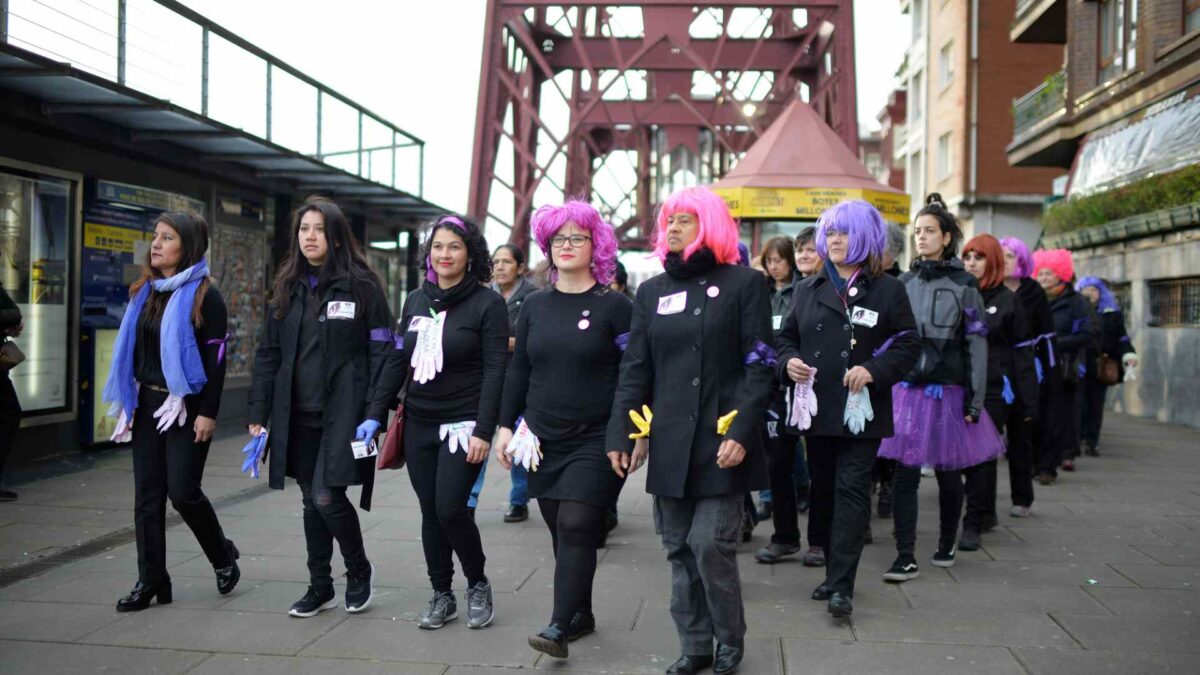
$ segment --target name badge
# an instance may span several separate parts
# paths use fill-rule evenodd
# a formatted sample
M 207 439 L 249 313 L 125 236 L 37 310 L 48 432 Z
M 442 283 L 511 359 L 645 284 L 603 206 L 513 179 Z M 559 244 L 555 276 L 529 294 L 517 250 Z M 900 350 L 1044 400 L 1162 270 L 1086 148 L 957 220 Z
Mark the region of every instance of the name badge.
M 369 457 L 377 456 L 378 451 L 377 442 L 372 438 L 370 441 L 356 440 L 351 442 L 351 448 L 354 455 L 355 459 L 365 459 Z
M 669 315 L 682 312 L 686 308 L 687 293 L 685 290 L 671 295 L 660 297 L 658 305 L 657 313 L 661 315 Z
M 414 316 L 410 321 L 407 330 L 409 332 L 419 332 L 432 321 L 431 317 L 425 316 Z
M 328 304 L 326 315 L 328 319 L 354 319 L 356 307 L 356 303 L 348 301 L 332 301 Z
M 855 307 L 852 311 L 851 320 L 853 324 L 869 327 L 873 327 L 877 325 L 879 314 L 875 311 L 860 307 Z
M 783 319 L 783 315 L 773 315 L 772 322 L 773 330 L 777 331 L 781 329 Z

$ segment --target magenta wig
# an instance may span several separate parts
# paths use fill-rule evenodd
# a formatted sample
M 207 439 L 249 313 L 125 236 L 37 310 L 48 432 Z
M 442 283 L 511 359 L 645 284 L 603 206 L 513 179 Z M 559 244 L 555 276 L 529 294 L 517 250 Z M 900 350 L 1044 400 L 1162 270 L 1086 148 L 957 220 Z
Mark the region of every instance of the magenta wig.
M 875 207 L 863 200 L 848 200 L 837 204 L 824 211 L 818 219 L 815 240 L 818 254 L 824 261 L 829 259 L 826 238 L 829 232 L 843 233 L 848 235 L 848 246 L 845 265 L 858 265 L 866 263 L 871 256 L 881 259 L 887 245 L 887 228 L 882 216 Z
M 1016 237 L 1007 237 L 1000 240 L 1002 248 L 1014 254 L 1016 258 L 1013 277 L 1018 279 L 1033 276 L 1035 272 L 1034 267 L 1033 258 L 1027 246 L 1022 240 Z
M 532 233 L 539 247 L 551 263 L 549 279 L 552 283 L 557 281 L 558 274 L 552 263 L 551 240 L 565 224 L 573 223 L 592 237 L 592 273 L 597 282 L 606 285 L 612 282 L 615 274 L 618 243 L 612 226 L 603 220 L 600 214 L 591 204 L 577 200 L 570 200 L 561 205 L 546 205 L 539 208 L 530 219 Z
M 1074 279 L 1073 257 L 1070 251 L 1065 249 L 1055 249 L 1047 250 L 1043 249 L 1033 253 L 1033 261 L 1035 272 L 1044 269 L 1048 269 L 1058 277 L 1061 282 L 1068 283 Z
M 683 259 L 687 259 L 697 250 L 704 247 L 712 251 L 719 264 L 737 264 L 739 259 L 738 244 L 738 226 L 732 217 L 724 200 L 706 187 L 693 187 L 674 192 L 660 207 L 657 217 L 653 252 L 661 261 L 665 261 L 668 251 L 666 232 L 668 217 L 676 213 L 690 213 L 696 216 L 699 230 L 696 240 L 683 251 Z

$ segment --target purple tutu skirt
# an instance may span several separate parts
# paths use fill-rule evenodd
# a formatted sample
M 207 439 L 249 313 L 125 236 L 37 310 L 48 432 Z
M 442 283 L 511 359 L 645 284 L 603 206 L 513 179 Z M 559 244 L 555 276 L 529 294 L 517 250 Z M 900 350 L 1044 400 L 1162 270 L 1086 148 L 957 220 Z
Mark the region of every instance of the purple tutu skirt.
M 914 385 L 910 388 L 897 384 L 893 389 L 894 436 L 883 440 L 877 456 L 895 460 L 906 466 L 927 466 L 939 470 L 958 470 L 974 466 L 994 459 L 1005 453 L 1005 446 L 987 412 L 981 410 L 981 418 L 974 424 L 966 424 L 964 409 L 965 388 L 958 386 L 943 385 L 943 397 L 939 399 L 927 396 L 924 385 Z

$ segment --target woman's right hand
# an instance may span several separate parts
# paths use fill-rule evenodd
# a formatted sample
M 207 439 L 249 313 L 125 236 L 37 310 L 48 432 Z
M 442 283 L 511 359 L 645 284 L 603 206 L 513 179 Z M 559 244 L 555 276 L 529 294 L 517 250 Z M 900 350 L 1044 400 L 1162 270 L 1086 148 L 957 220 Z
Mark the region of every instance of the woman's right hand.
M 792 358 L 787 362 L 786 367 L 788 376 L 796 383 L 805 383 L 811 378 L 811 367 L 806 364 L 799 358 Z
M 505 470 L 512 470 L 512 459 L 507 453 L 507 448 L 511 442 L 513 437 L 513 430 L 506 427 L 500 427 L 497 433 L 497 437 L 494 445 L 496 458 Z
M 262 425 L 254 424 L 249 424 L 248 429 L 249 434 L 252 438 L 258 436 L 262 433 L 263 427 Z

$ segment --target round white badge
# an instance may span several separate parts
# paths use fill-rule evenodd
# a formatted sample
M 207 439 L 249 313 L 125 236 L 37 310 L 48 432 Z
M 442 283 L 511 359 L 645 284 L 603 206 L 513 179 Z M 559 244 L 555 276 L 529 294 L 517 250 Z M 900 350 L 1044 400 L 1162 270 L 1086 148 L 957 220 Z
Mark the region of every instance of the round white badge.
M 993 306 L 989 306 L 986 310 L 988 314 L 995 314 L 997 311 L 997 307 Z
M 849 289 L 849 296 L 853 297 L 858 295 L 858 289 L 855 287 L 853 287 Z
M 590 325 L 590 321 L 587 319 L 583 319 L 578 322 L 578 326 L 579 330 L 584 330 L 588 329 Z
M 706 293 L 709 298 L 716 298 L 720 293 L 720 289 L 716 286 L 711 286 L 707 289 Z

